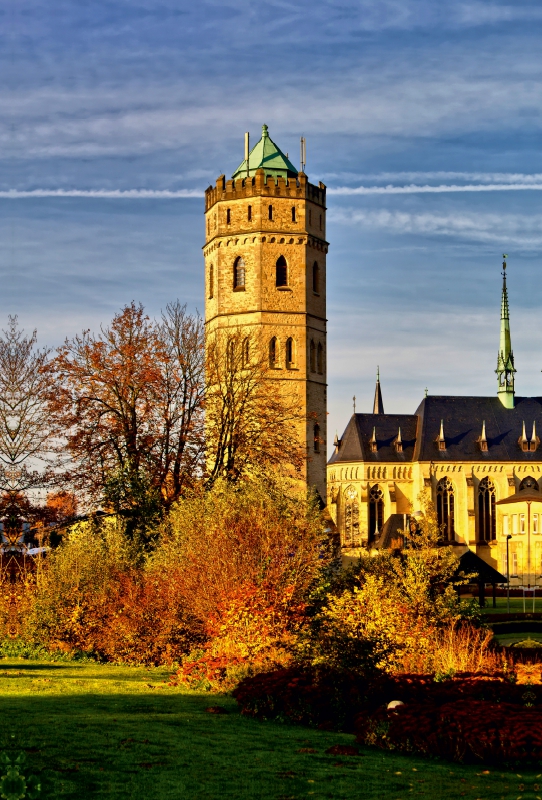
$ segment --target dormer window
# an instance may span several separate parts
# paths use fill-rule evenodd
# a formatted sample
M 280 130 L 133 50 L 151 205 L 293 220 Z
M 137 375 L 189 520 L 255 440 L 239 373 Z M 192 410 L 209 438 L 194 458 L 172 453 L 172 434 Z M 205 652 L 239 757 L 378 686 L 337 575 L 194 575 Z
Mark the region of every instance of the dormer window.
M 401 434 L 401 429 L 399 428 L 397 437 L 394 441 L 394 445 L 396 453 L 402 453 L 403 451 L 403 444 Z
M 377 452 L 376 428 L 374 426 L 372 435 L 370 440 L 369 441 L 369 446 L 370 452 L 374 453 Z
M 437 446 L 439 451 L 446 451 L 446 442 L 444 434 L 443 420 L 441 420 L 440 432 L 436 440 Z

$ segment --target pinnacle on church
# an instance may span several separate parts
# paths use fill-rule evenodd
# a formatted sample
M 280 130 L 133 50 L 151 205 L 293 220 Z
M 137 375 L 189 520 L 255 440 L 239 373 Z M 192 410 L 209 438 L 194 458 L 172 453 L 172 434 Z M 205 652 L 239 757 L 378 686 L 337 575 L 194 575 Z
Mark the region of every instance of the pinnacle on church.
M 268 126 L 264 124 L 262 127 L 262 137 L 249 153 L 248 162 L 248 172 L 247 169 L 247 161 L 246 157 L 234 173 L 232 179 L 243 178 L 254 175 L 257 169 L 263 168 L 266 175 L 270 175 L 276 178 L 280 176 L 284 178 L 296 178 L 299 172 L 289 159 L 271 139 L 268 132 Z
M 503 280 L 501 310 L 500 340 L 498 358 L 496 373 L 498 377 L 498 396 L 502 403 L 507 408 L 514 408 L 514 376 L 515 372 L 513 351 L 511 345 L 511 340 L 509 314 L 509 307 L 506 280 L 506 260 L 503 260 Z M 506 254 L 502 258 L 507 259 Z
M 373 414 L 385 414 L 384 410 L 381 390 L 379 376 L 379 369 L 377 366 L 377 379 L 376 384 L 374 401 L 373 410 Z

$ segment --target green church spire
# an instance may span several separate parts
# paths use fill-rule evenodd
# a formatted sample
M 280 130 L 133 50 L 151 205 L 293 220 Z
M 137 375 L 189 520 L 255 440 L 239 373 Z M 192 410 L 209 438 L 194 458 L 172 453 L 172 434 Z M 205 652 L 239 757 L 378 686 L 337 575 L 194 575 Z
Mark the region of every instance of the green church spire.
M 503 282 L 501 306 L 501 314 L 500 341 L 496 373 L 498 377 L 498 396 L 502 403 L 507 408 L 514 408 L 514 375 L 516 371 L 514 365 L 514 360 L 511 342 L 508 298 L 506 280 L 506 260 L 507 256 L 503 254 Z

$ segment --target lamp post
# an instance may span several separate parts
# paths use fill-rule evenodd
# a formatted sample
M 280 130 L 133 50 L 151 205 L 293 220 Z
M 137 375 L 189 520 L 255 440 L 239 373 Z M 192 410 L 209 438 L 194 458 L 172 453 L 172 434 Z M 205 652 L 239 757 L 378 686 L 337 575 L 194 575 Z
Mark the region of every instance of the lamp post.
M 506 549 L 507 581 L 507 613 L 510 614 L 510 581 L 509 558 L 509 541 L 512 537 L 509 533 L 506 538 Z

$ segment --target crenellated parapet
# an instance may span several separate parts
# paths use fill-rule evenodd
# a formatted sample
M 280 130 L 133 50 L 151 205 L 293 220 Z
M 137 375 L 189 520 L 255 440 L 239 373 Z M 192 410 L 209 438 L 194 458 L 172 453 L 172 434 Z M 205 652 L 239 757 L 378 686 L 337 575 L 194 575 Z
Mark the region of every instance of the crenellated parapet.
M 301 172 L 294 178 L 266 175 L 264 169 L 260 167 L 253 176 L 227 180 L 225 175 L 219 176 L 214 187 L 210 185 L 205 192 L 205 212 L 209 211 L 218 201 L 233 201 L 255 197 L 286 198 L 308 200 L 325 209 L 326 205 L 326 186 L 321 181 L 317 186 L 309 182 L 305 173 Z

